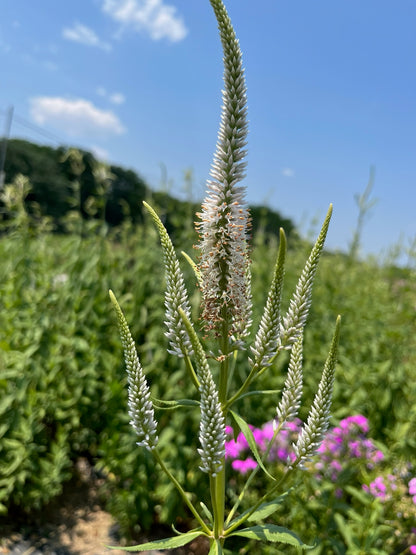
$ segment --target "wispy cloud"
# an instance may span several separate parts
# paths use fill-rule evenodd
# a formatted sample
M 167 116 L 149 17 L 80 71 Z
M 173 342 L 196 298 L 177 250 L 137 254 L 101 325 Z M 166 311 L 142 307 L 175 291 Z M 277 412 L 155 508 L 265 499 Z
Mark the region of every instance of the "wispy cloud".
M 96 91 L 98 95 L 108 99 L 111 103 L 116 105 L 120 105 L 124 103 L 126 99 L 124 94 L 120 92 L 108 93 L 106 89 L 101 86 L 96 89 Z
M 126 130 L 119 119 L 112 111 L 99 109 L 89 101 L 84 99 L 70 99 L 59 97 L 48 97 L 44 96 L 30 99 L 30 112 L 31 116 L 36 123 L 40 125 L 51 125 L 55 128 L 71 136 L 78 137 L 101 137 L 105 135 L 123 134 Z
M 118 92 L 111 94 L 109 97 L 110 102 L 117 105 L 123 104 L 125 101 L 125 97 L 122 93 Z
M 165 38 L 173 42 L 177 42 L 185 38 L 188 32 L 183 20 L 177 13 L 176 7 L 164 3 L 164 0 L 103 0 L 102 5 L 102 10 L 125 28 L 131 28 L 136 31 L 141 32 L 147 32 L 153 40 L 159 40 Z
M 95 47 L 100 48 L 106 51 L 111 51 L 112 47 L 110 43 L 103 41 L 98 37 L 94 30 L 80 23 L 76 23 L 70 28 L 63 28 L 62 33 L 63 38 L 82 44 Z
M 49 71 L 57 71 L 59 68 L 58 64 L 49 60 L 45 60 L 43 63 L 43 67 Z
M 284 177 L 294 177 L 295 173 L 295 171 L 291 168 L 289 168 L 287 167 L 283 169 L 281 173 Z

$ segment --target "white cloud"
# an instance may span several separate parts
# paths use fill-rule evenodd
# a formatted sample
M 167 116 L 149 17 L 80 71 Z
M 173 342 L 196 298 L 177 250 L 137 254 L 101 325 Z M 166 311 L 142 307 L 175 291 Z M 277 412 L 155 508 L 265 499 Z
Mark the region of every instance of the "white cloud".
M 31 116 L 36 123 L 40 125 L 50 124 L 55 128 L 72 136 L 82 136 L 87 137 L 120 134 L 124 133 L 125 129 L 118 117 L 111 111 L 102 110 L 93 105 L 90 101 L 83 99 L 68 99 L 60 97 L 35 97 L 30 100 L 30 110 Z
M 123 104 L 125 101 L 125 97 L 122 93 L 118 92 L 111 94 L 109 97 L 110 102 L 117 105 Z
M 92 29 L 80 23 L 76 23 L 72 28 L 64 28 L 62 31 L 62 35 L 65 39 L 80 43 L 88 46 L 92 46 L 100 48 L 106 51 L 110 51 L 112 48 L 111 44 L 101 40 Z
M 104 87 L 100 86 L 96 88 L 96 93 L 100 96 L 107 99 L 113 104 L 120 105 L 124 103 L 126 99 L 125 98 L 124 94 L 120 92 L 115 92 L 110 94 Z
M 284 168 L 281 173 L 284 177 L 293 177 L 295 175 L 295 171 L 291 168 L 287 168 L 289 167 L 285 168 Z
M 164 0 L 103 0 L 102 7 L 104 12 L 126 28 L 132 28 L 137 31 L 144 31 L 148 33 L 152 39 L 157 40 L 166 38 L 173 42 L 176 42 L 184 39 L 188 32 L 182 18 L 177 16 L 175 7 L 164 3 Z

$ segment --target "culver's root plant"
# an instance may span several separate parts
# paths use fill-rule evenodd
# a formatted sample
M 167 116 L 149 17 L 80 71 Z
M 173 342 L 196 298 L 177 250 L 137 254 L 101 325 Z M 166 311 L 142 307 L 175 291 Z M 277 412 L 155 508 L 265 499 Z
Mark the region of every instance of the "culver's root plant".
M 128 402 L 131 424 L 138 436 L 138 446 L 148 450 L 173 483 L 193 517 L 196 527 L 185 533 L 175 532 L 173 537 L 123 549 L 127 551 L 145 551 L 151 549 L 171 549 L 185 545 L 201 535 L 209 538 L 210 554 L 223 554 L 228 539 L 236 536 L 252 540 L 288 544 L 301 550 L 310 548 L 295 533 L 278 525 L 260 523 L 275 512 L 285 493 L 285 483 L 290 474 L 300 470 L 305 462 L 318 450 L 328 428 L 337 352 L 340 322 L 338 317 L 320 382 L 306 422 L 293 446 L 295 457 L 287 466 L 284 475 L 275 476 L 266 469 L 267 455 L 285 424 L 297 417 L 302 395 L 302 340 L 311 300 L 313 282 L 332 212 L 330 207 L 319 235 L 302 272 L 286 313 L 280 313 L 286 251 L 286 235 L 280 229 L 280 244 L 266 304 L 259 325 L 252 331 L 250 256 L 250 217 L 245 202 L 245 190 L 240 184 L 244 177 L 247 130 L 246 86 L 239 43 L 222 0 L 210 0 L 217 20 L 224 54 L 224 87 L 220 129 L 205 200 L 198 215 L 199 255 L 197 264 L 185 255 L 194 270 L 201 293 L 201 320 L 196 324 L 192 322 L 190 304 L 179 262 L 167 231 L 155 211 L 144 203 L 158 230 L 164 255 L 166 278 L 165 302 L 168 349 L 172 355 L 183 359 L 195 388 L 195 399 L 161 400 L 153 399 L 126 320 L 113 292 L 109 294 L 116 311 L 123 346 L 128 378 Z M 195 499 L 169 470 L 169 460 L 162 460 L 158 447 L 157 410 L 164 407 L 200 411 L 198 466 L 207 482 L 207 499 Z M 274 433 L 266 453 L 260 454 L 250 427 L 234 407 L 246 394 L 266 395 L 267 391 L 253 391 L 252 387 L 260 376 L 268 370 L 284 350 L 291 352 L 285 384 L 276 405 Z M 244 435 L 257 463 L 232 507 L 226 507 L 226 475 L 225 456 L 226 424 L 229 419 Z M 240 506 L 257 471 L 265 472 L 270 485 L 254 506 L 242 512 Z M 242 383 L 235 383 L 233 370 L 246 355 L 250 368 Z M 206 352 L 200 333 L 217 347 Z

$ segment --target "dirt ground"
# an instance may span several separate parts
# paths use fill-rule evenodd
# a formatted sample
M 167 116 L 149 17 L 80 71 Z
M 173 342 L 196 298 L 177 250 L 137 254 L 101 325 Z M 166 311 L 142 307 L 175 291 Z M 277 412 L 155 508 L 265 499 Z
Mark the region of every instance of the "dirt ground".
M 117 545 L 117 526 L 110 514 L 104 510 L 98 496 L 99 481 L 92 478 L 86 461 L 81 461 L 77 469 L 79 474 L 65 486 L 62 494 L 29 522 L 22 521 L 14 522 L 9 519 L 0 529 L 0 554 L 19 553 L 23 546 L 28 547 L 23 553 L 52 553 L 78 555 L 101 555 L 105 553 L 122 554 L 121 550 L 108 550 L 104 545 Z
M 65 485 L 62 495 L 52 503 L 29 523 L 21 522 L 14 522 L 10 519 L 2 523 L 0 518 L 0 555 L 103 555 L 108 554 L 119 555 L 127 553 L 121 550 L 108 550 L 105 545 L 115 546 L 120 545 L 117 525 L 113 518 L 104 508 L 98 496 L 99 480 L 91 476 L 90 469 L 85 461 L 81 461 L 78 465 L 78 476 Z M 167 552 L 178 555 L 205 555 L 208 551 L 207 546 L 199 543 L 184 548 Z M 158 554 L 163 552 L 153 551 L 146 553 Z M 143 538 L 143 542 L 149 538 Z

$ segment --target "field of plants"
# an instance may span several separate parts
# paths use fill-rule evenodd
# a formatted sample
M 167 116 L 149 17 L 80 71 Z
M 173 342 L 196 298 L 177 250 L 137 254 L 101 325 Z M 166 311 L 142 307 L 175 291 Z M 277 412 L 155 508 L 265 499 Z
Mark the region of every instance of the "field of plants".
M 150 221 L 136 227 L 127 222 L 111 230 L 99 220 L 86 220 L 76 213 L 68 215 L 70 234 L 50 233 L 48 220 L 30 217 L 18 202 L 0 239 L 0 527 L 14 518 L 30 519 L 33 512 L 38 511 L 60 493 L 80 457 L 86 458 L 105 479 L 101 494 L 128 541 L 160 524 L 190 527 L 193 521 L 173 486 L 158 471 L 148 451 L 138 447 L 127 413 L 127 386 L 122 351 L 108 292 L 114 290 L 129 322 L 154 397 L 168 401 L 193 395 L 183 362 L 168 355 L 164 324 L 164 272 L 158 235 Z M 290 490 L 271 522 L 294 529 L 306 543 L 317 543 L 312 553 L 384 554 L 407 553 L 416 540 L 416 279 L 414 268 L 360 260 L 344 254 L 325 252 L 321 260 L 314 287 L 312 306 L 305 334 L 304 363 L 305 385 L 300 419 L 304 419 L 316 389 L 337 314 L 343 317 L 330 432 L 317 457 L 283 487 Z M 198 419 L 190 407 L 158 412 L 161 454 L 179 481 L 202 498 L 207 486 L 198 469 Z M 278 246 L 277 237 L 262 232 L 261 225 L 253 237 L 253 299 L 255 320 L 260 319 Z M 244 397 L 237 409 L 253 427 L 260 450 L 279 401 L 272 394 L 258 403 L 255 396 Z M 231 504 L 248 468 L 255 466 L 243 438 L 229 436 L 227 446 L 229 485 L 226 492 Z M 288 300 L 310 249 L 308 241 L 290 240 L 283 298 Z M 290 438 L 297 433 L 296 425 L 279 437 L 276 451 L 268 455 L 276 473 L 290 460 Z M 285 359 L 262 376 L 259 389 L 281 390 L 288 363 Z M 196 321 L 199 292 L 191 268 L 182 261 Z M 196 240 L 191 225 L 175 239 L 177 249 L 193 255 L 192 245 Z M 247 501 L 252 503 L 268 486 L 266 477 L 255 476 Z M 235 543 L 234 553 L 250 553 L 250 544 Z M 235 372 L 243 377 L 249 369 L 240 364 Z M 264 547 L 262 553 L 279 553 L 278 548 Z

